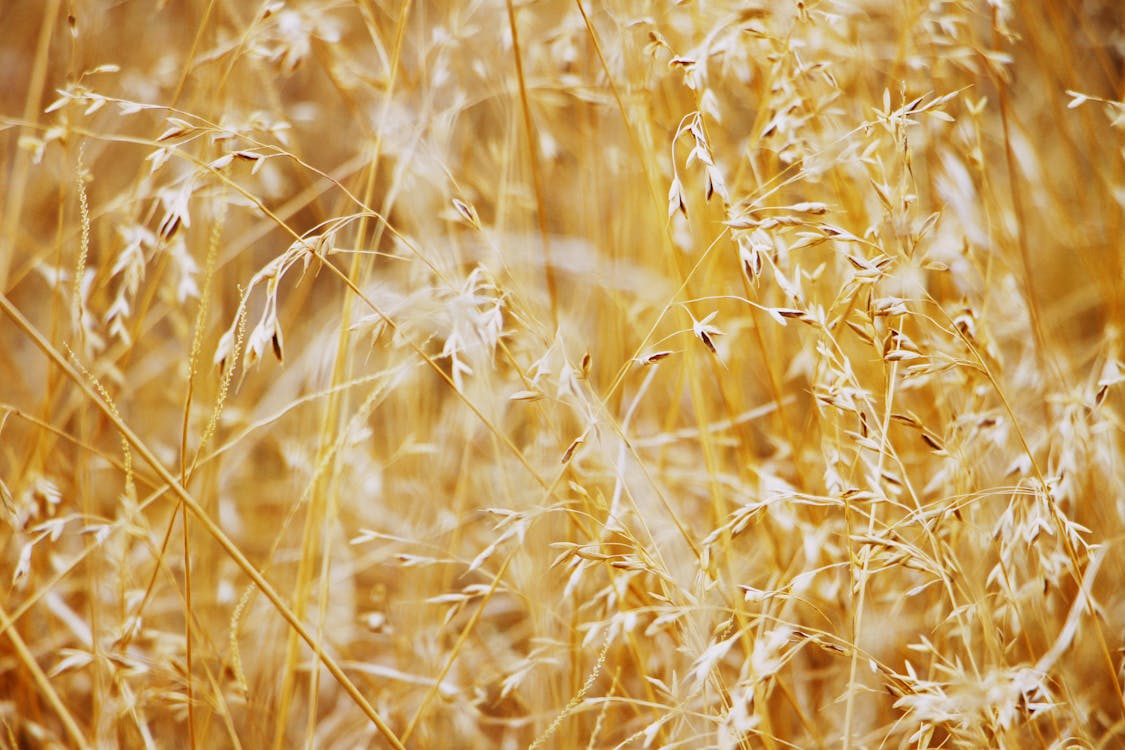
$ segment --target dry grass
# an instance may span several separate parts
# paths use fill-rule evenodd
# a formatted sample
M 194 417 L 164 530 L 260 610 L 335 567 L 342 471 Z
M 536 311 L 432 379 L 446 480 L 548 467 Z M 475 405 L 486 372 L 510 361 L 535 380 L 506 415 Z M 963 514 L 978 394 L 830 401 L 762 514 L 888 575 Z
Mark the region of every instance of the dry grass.
M 1112 748 L 1125 744 L 1121 671 L 1125 642 L 1125 448 L 1123 437 L 1125 18 L 1116 0 L 705 3 L 453 2 L 13 0 L 0 5 L 0 137 L 4 140 L 0 221 L 0 555 L 0 747 L 1003 748 Z

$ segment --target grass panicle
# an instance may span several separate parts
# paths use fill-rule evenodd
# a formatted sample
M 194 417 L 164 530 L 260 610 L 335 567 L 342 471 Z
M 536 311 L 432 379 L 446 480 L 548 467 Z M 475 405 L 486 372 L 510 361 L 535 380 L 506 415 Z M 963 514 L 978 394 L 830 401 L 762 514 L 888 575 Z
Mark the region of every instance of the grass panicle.
M 911 748 L 1112 748 L 1124 742 L 1125 508 L 1124 396 L 1125 262 L 1120 246 L 1125 195 L 1125 20 L 1119 3 L 908 2 L 606 3 L 575 1 L 143 3 L 12 1 L 0 9 L 0 344 L 0 748 L 48 747 Z

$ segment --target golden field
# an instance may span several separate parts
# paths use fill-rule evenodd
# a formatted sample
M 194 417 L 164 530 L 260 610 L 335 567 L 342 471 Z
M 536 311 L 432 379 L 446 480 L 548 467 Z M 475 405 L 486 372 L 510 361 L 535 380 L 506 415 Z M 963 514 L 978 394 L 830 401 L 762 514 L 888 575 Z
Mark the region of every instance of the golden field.
M 283 2 L 8 0 L 0 11 L 0 747 L 247 748 L 1112 748 L 1125 746 L 1125 434 L 1125 251 L 1125 13 L 1115 0 L 895 0 L 734 2 L 302 0 Z

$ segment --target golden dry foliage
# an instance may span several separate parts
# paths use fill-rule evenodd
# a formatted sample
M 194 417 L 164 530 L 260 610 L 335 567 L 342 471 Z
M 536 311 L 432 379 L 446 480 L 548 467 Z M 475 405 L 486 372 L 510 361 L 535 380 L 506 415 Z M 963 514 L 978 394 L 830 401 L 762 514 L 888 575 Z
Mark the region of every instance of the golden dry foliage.
M 9 0 L 0 5 L 0 512 L 0 747 L 251 748 L 1111 748 L 1125 743 L 1121 668 L 1125 642 L 1125 450 L 1123 435 L 1125 20 L 1118 0 L 776 0 L 769 2 L 254 0 Z

